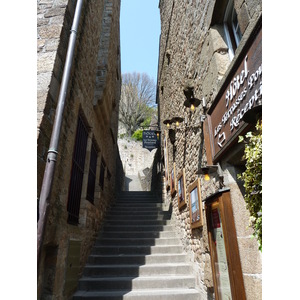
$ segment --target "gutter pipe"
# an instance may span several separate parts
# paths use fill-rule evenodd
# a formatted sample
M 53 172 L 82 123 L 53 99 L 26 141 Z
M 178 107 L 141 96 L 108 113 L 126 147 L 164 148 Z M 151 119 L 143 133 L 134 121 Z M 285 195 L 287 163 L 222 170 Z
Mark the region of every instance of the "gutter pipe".
M 48 152 L 46 164 L 40 197 L 39 210 L 39 219 L 37 227 L 37 266 L 39 266 L 42 245 L 44 239 L 45 227 L 49 211 L 49 207 L 55 167 L 58 153 L 58 146 L 62 123 L 64 107 L 67 93 L 72 64 L 73 59 L 77 33 L 82 9 L 83 0 L 77 0 L 72 27 L 70 31 L 70 35 L 66 57 L 64 69 L 60 89 L 54 122 L 52 132 L 50 144 Z

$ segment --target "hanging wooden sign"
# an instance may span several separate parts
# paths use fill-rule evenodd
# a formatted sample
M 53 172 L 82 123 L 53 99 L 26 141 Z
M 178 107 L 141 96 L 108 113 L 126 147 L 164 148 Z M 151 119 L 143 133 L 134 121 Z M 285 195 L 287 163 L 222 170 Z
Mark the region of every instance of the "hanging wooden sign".
M 261 28 L 255 32 L 256 35 L 247 51 L 242 52 L 236 62 L 236 67 L 233 67 L 224 84 L 221 88 L 208 112 L 208 124 L 211 150 L 213 163 L 217 162 L 220 158 L 231 146 L 237 142 L 238 137 L 250 126 L 242 120 L 245 113 L 249 110 L 262 103 L 262 32 Z

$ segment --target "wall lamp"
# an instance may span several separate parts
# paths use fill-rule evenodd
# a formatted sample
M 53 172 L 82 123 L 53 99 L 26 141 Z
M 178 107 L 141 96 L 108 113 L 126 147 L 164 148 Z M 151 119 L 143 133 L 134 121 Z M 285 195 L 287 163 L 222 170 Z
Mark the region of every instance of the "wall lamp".
M 178 127 L 181 122 L 183 122 L 184 119 L 180 117 L 178 117 L 176 116 L 171 119 L 167 119 L 162 122 L 166 125 L 167 125 L 167 128 L 169 128 L 169 138 L 172 144 L 176 143 L 175 142 L 175 137 L 176 133 L 175 130 L 170 128 L 170 125 L 174 123 L 175 123 L 176 127 Z
M 174 122 L 177 128 L 181 122 L 182 123 L 184 119 L 180 117 L 175 117 L 171 120 L 173 124 Z
M 169 128 L 171 124 L 175 123 L 176 127 L 180 126 L 179 125 L 184 119 L 180 117 L 174 117 L 171 119 L 167 119 L 162 122 L 166 125 L 167 125 L 168 129 Z
M 218 165 L 209 165 L 203 166 L 197 171 L 197 175 L 198 174 L 204 175 L 204 180 L 209 182 L 210 178 L 209 174 L 211 174 L 217 172 L 219 177 L 221 178 L 221 182 L 220 182 L 223 187 L 223 172 L 220 166 L 220 164 L 216 164 Z
M 155 130 L 156 136 L 157 134 L 157 139 L 159 139 L 161 131 L 162 130 Z
M 200 104 L 200 100 L 194 97 L 194 87 L 189 86 L 185 86 L 184 90 L 183 88 L 184 96 L 185 94 L 186 100 L 184 102 L 184 106 L 190 108 L 191 111 L 193 112 L 197 106 L 198 107 Z
M 167 119 L 163 121 L 163 124 L 167 125 L 168 129 L 170 126 L 173 122 L 173 120 L 169 119 Z

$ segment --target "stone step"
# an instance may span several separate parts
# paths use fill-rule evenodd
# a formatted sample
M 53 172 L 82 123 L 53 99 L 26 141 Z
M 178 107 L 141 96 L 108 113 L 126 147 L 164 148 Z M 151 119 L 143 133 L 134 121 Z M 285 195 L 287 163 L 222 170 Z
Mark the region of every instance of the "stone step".
M 145 276 L 168 275 L 188 275 L 192 272 L 191 265 L 187 263 L 166 263 L 162 264 L 158 264 L 138 265 L 139 264 L 126 265 L 122 264 L 118 265 L 91 265 L 87 264 L 83 271 L 83 277 L 104 277 L 115 276 L 119 277 L 136 276 Z
M 145 209 L 130 211 L 132 210 L 128 210 L 124 211 L 123 209 L 114 209 L 114 210 L 107 213 L 107 217 L 118 217 L 122 216 L 126 217 L 128 216 L 132 217 L 145 216 L 149 216 L 153 217 L 158 216 L 165 216 L 170 218 L 171 216 L 171 212 L 167 211 L 161 211 L 161 209 L 153 209 L 145 210 Z
M 145 198 L 156 199 L 160 199 L 153 193 L 148 193 L 142 192 L 136 193 L 138 192 L 133 193 L 129 192 L 131 193 L 121 193 L 117 195 L 117 199 L 124 198 L 128 198 L 141 199 Z
M 199 300 L 200 296 L 199 292 L 195 289 L 177 289 L 156 289 L 136 290 L 132 291 L 128 290 L 122 291 L 102 292 L 98 291 L 79 291 L 74 294 L 73 300 L 96 300 L 94 299 L 101 300 L 184 300 Z
M 141 264 L 139 265 L 147 264 L 170 263 L 180 263 L 187 262 L 188 259 L 186 254 L 178 253 L 172 254 L 166 253 L 168 254 L 162 254 L 140 255 L 131 255 L 133 254 L 125 255 L 96 255 L 94 254 L 89 256 L 88 260 L 88 264 L 125 264 Z
M 124 246 L 128 245 L 135 246 L 139 246 L 146 245 L 144 246 L 169 245 L 180 245 L 180 240 L 177 238 L 159 238 L 155 239 L 151 238 L 100 238 L 102 239 L 97 239 L 95 245 L 100 246 L 100 245 L 119 246 Z
M 175 238 L 177 234 L 173 231 L 103 231 L 99 234 L 98 238 Z
M 114 207 L 117 206 L 124 206 L 128 205 L 131 206 L 146 207 L 144 208 L 155 207 L 160 208 L 165 204 L 160 201 L 159 202 L 155 201 L 132 201 L 129 199 L 119 199 L 112 203 L 113 208 Z
M 144 202 L 122 201 L 118 201 L 113 204 L 113 207 L 116 208 L 122 207 L 123 208 L 127 207 L 128 208 L 139 208 L 137 209 L 146 208 L 144 209 L 153 208 L 162 209 L 164 205 L 163 203 L 157 202 Z
M 174 230 L 173 225 L 138 225 L 140 226 L 132 225 L 122 225 L 122 226 L 119 224 L 104 224 L 103 229 L 103 231 L 109 232 L 116 231 L 131 231 L 129 232 L 136 231 L 140 231 L 144 232 L 153 231 L 159 232 L 160 231 L 172 231 Z
M 171 275 L 165 276 L 151 276 L 129 277 L 106 277 L 102 278 L 84 277 L 79 281 L 79 289 L 84 289 L 92 291 L 127 290 L 146 289 L 154 289 L 179 288 L 195 288 L 195 276 L 169 276 Z
M 177 254 L 182 253 L 183 249 L 181 245 L 169 245 L 165 246 L 94 246 L 91 254 L 111 254 L 117 255 L 135 254 L 133 255 L 140 254 L 148 255 L 153 254 Z
M 73 295 L 74 300 L 84 299 L 107 300 L 200 300 L 200 293 L 195 289 L 196 281 L 188 255 L 183 252 L 183 248 L 170 219 L 171 213 L 154 195 L 147 192 L 122 192 L 108 214 L 83 271 L 83 276 L 78 283 L 78 291 Z
M 115 199 L 118 200 L 122 199 L 128 200 L 126 199 L 131 199 L 135 201 L 145 201 L 143 200 L 158 201 L 160 202 L 163 201 L 154 195 L 148 195 L 146 194 L 139 196 L 133 194 L 130 194 L 126 195 L 120 195 Z
M 122 220 L 136 220 L 134 221 L 143 220 L 162 220 L 160 221 L 166 220 L 170 220 L 170 214 L 146 214 L 144 213 L 134 214 L 130 213 L 132 214 L 108 214 L 105 219 L 106 221 L 117 220 L 115 221 Z
M 156 205 L 158 207 L 162 206 L 163 203 L 162 202 L 146 200 L 142 201 L 137 201 L 131 200 L 127 199 L 129 200 L 118 200 L 113 204 L 116 205 L 121 205 L 138 206 L 154 206 Z
M 141 193 L 140 194 L 134 193 L 127 193 L 129 194 L 121 193 L 123 194 L 119 194 L 116 199 L 138 199 L 136 200 L 151 199 L 151 200 L 154 199 L 160 201 L 162 200 L 160 198 L 153 194 L 149 194 Z
M 110 214 L 119 214 L 123 212 L 125 214 L 123 215 L 130 214 L 142 214 L 140 213 L 149 214 L 156 214 L 163 213 L 165 214 L 170 213 L 169 211 L 165 210 L 165 212 L 162 208 L 156 207 L 146 207 L 142 206 L 140 207 L 132 206 L 134 207 L 124 206 L 116 207 L 118 206 L 114 207 L 107 213 Z
M 137 195 L 141 196 L 146 195 L 155 195 L 155 193 L 151 191 L 123 191 L 119 192 L 118 196 L 121 195 Z
M 105 220 L 105 226 L 118 225 L 138 226 L 149 225 L 155 225 L 157 226 L 162 225 L 160 226 L 167 225 L 171 225 L 173 221 L 169 220 L 146 220 L 140 219 L 142 220 L 137 219 L 125 220 L 111 219 L 109 220 Z

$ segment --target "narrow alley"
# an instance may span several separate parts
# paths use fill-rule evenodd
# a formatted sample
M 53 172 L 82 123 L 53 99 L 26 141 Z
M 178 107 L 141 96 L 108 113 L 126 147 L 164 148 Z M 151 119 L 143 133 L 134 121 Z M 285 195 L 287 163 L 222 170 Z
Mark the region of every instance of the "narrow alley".
M 124 72 L 121 39 L 121 29 L 121 13 L 126 3 L 136 9 L 141 1 L 133 3 L 128 0 L 37 0 L 37 266 L 37 300 L 77 300 L 82 299 L 133 300 L 262 300 L 262 0 L 191 1 L 183 0 L 159 0 L 149 2 L 160 17 L 160 30 L 156 61 L 157 79 L 141 70 Z M 142 38 L 151 39 L 146 31 L 139 36 L 134 34 L 134 47 L 143 46 Z M 137 21 L 141 16 L 134 11 L 128 23 L 140 29 Z M 150 62 L 147 52 L 139 50 L 143 62 Z M 150 30 L 155 26 L 144 16 L 145 22 Z M 140 11 L 151 16 L 150 9 Z

